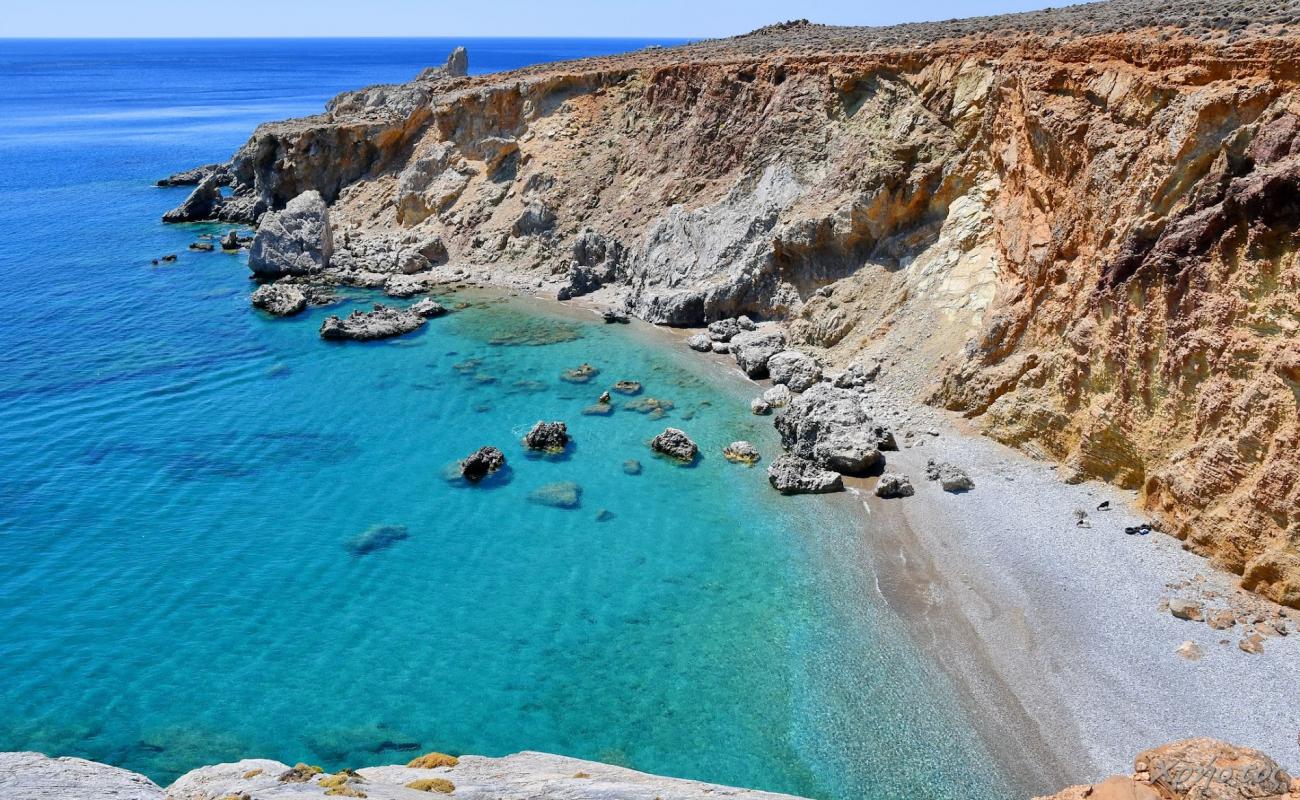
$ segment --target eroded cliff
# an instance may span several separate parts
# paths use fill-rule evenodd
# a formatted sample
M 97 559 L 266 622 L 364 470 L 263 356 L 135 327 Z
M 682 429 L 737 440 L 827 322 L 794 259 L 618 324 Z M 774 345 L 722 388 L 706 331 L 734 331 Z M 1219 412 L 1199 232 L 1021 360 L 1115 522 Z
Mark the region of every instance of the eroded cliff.
M 1079 477 L 1097 476 L 1135 489 L 1171 532 L 1274 600 L 1300 607 L 1300 272 L 1294 249 L 1300 214 L 1300 12 L 1255 1 L 1155 4 L 1118 0 L 1046 12 L 878 30 L 784 24 L 736 38 L 470 78 L 457 69 L 432 70 L 411 83 L 342 94 L 321 116 L 261 126 L 221 176 L 234 193 L 208 215 L 249 219 L 314 189 L 331 205 L 339 281 L 374 272 L 422 272 L 444 262 L 572 296 L 600 289 L 648 321 L 691 326 L 740 313 L 786 320 L 793 342 L 833 363 L 884 362 L 882 377 L 975 420 L 991 437 L 1059 459 Z

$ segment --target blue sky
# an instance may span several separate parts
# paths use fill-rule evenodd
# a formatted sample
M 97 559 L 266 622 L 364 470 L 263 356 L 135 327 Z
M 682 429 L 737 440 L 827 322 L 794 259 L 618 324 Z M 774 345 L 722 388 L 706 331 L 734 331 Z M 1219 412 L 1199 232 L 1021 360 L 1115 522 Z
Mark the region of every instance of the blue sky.
M 910 0 L 906 2 L 880 2 L 873 0 L 827 0 L 821 3 L 784 0 L 459 0 L 226 0 L 215 3 L 192 3 L 174 0 L 22 0 L 7 4 L 0 16 L 0 37 L 55 36 L 529 36 L 608 36 L 695 37 L 732 35 L 777 21 L 801 17 L 832 24 L 874 25 L 1030 10 L 1052 5 L 1054 0 Z

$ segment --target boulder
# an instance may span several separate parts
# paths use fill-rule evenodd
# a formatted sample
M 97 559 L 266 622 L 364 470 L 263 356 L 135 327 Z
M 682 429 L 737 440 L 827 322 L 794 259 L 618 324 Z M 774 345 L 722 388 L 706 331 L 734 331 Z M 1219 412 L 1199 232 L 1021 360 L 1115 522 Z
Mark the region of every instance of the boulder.
M 599 374 L 600 370 L 589 363 L 583 363 L 577 367 L 566 370 L 561 374 L 561 379 L 570 383 L 589 383 L 595 376 Z
M 742 331 L 754 331 L 758 327 L 748 316 L 742 315 L 736 318 L 737 327 Z
M 489 445 L 481 448 L 460 462 L 460 472 L 465 479 L 471 482 L 479 482 L 485 477 L 497 471 L 506 465 L 505 455 L 498 449 Z
M 164 790 L 144 776 L 122 769 L 78 758 L 67 757 L 53 758 L 34 752 L 0 752 L 0 797 L 11 800 L 164 800 Z
M 944 490 L 953 493 L 959 493 L 971 490 L 975 485 L 973 480 L 962 470 L 950 464 L 942 462 L 936 462 L 932 459 L 927 462 L 926 473 L 929 480 L 938 481 Z
M 753 444 L 747 441 L 740 440 L 730 443 L 723 451 L 724 457 L 729 461 L 737 463 L 753 464 L 760 460 L 760 454 Z
M 687 346 L 696 351 L 701 352 L 710 352 L 712 349 L 712 341 L 706 333 L 696 333 L 688 338 L 686 342 Z
M 788 386 L 793 392 L 804 392 L 822 380 L 822 370 L 814 358 L 796 350 L 784 350 L 772 356 L 766 364 L 773 383 Z
M 555 453 L 562 452 L 570 441 L 566 423 L 559 421 L 548 422 L 538 421 L 523 438 L 523 444 L 530 449 Z
M 607 324 L 627 324 L 631 321 L 628 314 L 625 310 L 611 307 L 603 310 L 601 314 L 603 321 Z
M 1267 755 L 1259 751 L 1207 738 L 1198 738 L 1176 742 L 1151 749 L 1139 754 L 1135 760 L 1135 778 L 1154 787 L 1159 793 L 1158 797 L 1193 798 L 1200 800 L 1243 800 L 1247 798 L 1286 798 L 1292 777 Z
M 395 308 L 376 303 L 372 312 L 354 311 L 345 318 L 334 315 L 329 316 L 322 324 L 319 332 L 320 338 L 328 340 L 349 340 L 366 341 L 400 336 L 418 329 L 427 322 L 427 318 L 412 310 Z
M 1169 606 L 1170 613 L 1176 618 L 1188 621 L 1194 621 L 1198 622 L 1204 620 L 1203 611 L 1203 607 L 1201 603 L 1184 599 L 1176 598 L 1170 601 Z
M 716 354 L 730 354 L 730 344 L 725 342 L 713 341 L 711 347 L 711 351 Z
M 761 330 L 743 331 L 732 338 L 730 342 L 732 353 L 741 369 L 751 378 L 760 378 L 768 376 L 768 362 L 771 357 L 785 349 L 785 335 L 778 329 L 770 327 Z
M 730 341 L 741 330 L 735 318 L 728 318 L 713 322 L 708 325 L 708 334 L 713 341 L 725 343 Z
M 768 468 L 769 483 L 782 494 L 810 494 L 835 492 L 843 490 L 843 483 L 840 474 L 822 468 L 810 461 L 791 454 L 779 456 Z
M 426 319 L 437 317 L 447 314 L 448 310 L 437 301 L 432 298 L 424 298 L 409 307 L 410 311 Z
M 829 469 L 846 474 L 863 474 L 883 462 L 882 450 L 897 449 L 893 435 L 884 427 L 873 423 L 864 408 L 861 397 L 851 390 L 837 388 L 827 383 L 820 383 L 790 401 L 788 408 L 775 420 L 775 426 L 781 435 L 783 445 L 794 454 Z
M 222 178 L 216 174 L 211 174 L 198 182 L 197 186 L 180 206 L 165 213 L 162 218 L 164 222 L 171 223 L 193 222 L 213 219 L 216 217 L 223 200 L 220 189 L 223 183 Z
M 896 473 L 883 473 L 879 479 L 874 491 L 877 496 L 883 498 L 899 498 L 913 496 L 914 488 L 908 476 Z
M 565 509 L 575 509 L 580 507 L 582 490 L 579 484 L 571 481 L 562 481 L 545 484 L 532 491 L 528 496 L 528 501 L 536 504 Z
M 237 232 L 232 229 L 220 240 L 220 245 L 223 251 L 236 251 L 242 246 L 242 242 Z
M 250 299 L 252 306 L 277 316 L 290 316 L 301 312 L 307 308 L 307 298 L 305 293 L 299 286 L 288 284 L 272 283 L 258 287 L 252 294 Z
M 683 462 L 690 463 L 696 459 L 698 452 L 698 447 L 683 431 L 669 427 L 652 439 L 650 445 L 653 450 Z
M 165 178 L 157 180 L 155 186 L 163 187 L 195 186 L 211 176 L 217 176 L 222 184 L 228 183 L 230 179 L 228 171 L 228 165 L 212 163 L 175 173 Z
M 444 74 L 449 77 L 465 77 L 468 73 L 468 56 L 466 48 L 462 46 L 457 46 L 449 56 L 443 70 Z
M 762 416 L 771 413 L 773 407 L 768 403 L 764 397 L 754 397 L 750 403 L 750 409 L 752 414 Z
M 873 360 L 865 363 L 860 362 L 851 365 L 845 370 L 834 377 L 833 381 L 834 385 L 840 388 L 854 388 L 863 386 L 875 380 L 880 371 L 880 365 L 878 361 Z
M 283 210 L 266 214 L 253 241 L 249 254 L 249 267 L 256 274 L 264 276 L 305 275 L 317 273 L 329 266 L 334 247 L 329 211 L 321 195 L 314 190 L 302 193 L 289 202 Z
M 778 384 L 763 392 L 761 398 L 773 408 L 778 408 L 787 406 L 793 400 L 793 394 L 788 386 Z

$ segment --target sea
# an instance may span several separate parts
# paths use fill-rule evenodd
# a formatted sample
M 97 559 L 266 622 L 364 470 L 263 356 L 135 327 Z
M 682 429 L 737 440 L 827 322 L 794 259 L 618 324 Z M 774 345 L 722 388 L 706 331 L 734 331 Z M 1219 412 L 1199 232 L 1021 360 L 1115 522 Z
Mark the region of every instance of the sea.
M 522 750 L 547 751 L 675 776 L 834 800 L 919 797 L 1003 800 L 1013 794 L 947 679 L 912 642 L 877 590 L 869 546 L 871 531 L 852 498 L 779 497 L 762 470 L 726 462 L 720 451 L 730 440 L 752 440 L 769 461 L 780 449 L 770 421 L 747 411 L 756 388 L 733 367 L 690 353 L 674 336 L 641 324 L 605 325 L 593 314 L 527 298 L 464 290 L 439 297 L 456 311 L 401 339 L 369 343 L 324 343 L 316 333 L 323 318 L 373 304 L 374 294 L 349 289 L 334 306 L 279 320 L 250 309 L 246 255 L 189 251 L 188 245 L 230 226 L 161 224 L 189 190 L 152 185 L 173 171 L 228 158 L 260 122 L 314 113 L 338 91 L 409 79 L 464 43 L 473 74 L 676 42 L 634 39 L 0 40 L 0 666 L 0 748 L 87 757 L 142 772 L 163 785 L 199 765 L 257 756 L 335 769 L 402 762 L 429 750 L 499 756 Z M 531 457 L 519 439 L 536 420 L 565 420 L 574 444 L 561 456 Z M 646 442 L 667 425 L 683 428 L 702 448 L 693 468 L 656 458 Z M 508 469 L 475 487 L 455 478 L 455 462 L 484 444 L 506 453 Z M 610 415 L 583 414 L 619 379 L 641 383 L 640 395 L 614 394 Z M 586 383 L 564 379 L 584 362 L 598 370 Z

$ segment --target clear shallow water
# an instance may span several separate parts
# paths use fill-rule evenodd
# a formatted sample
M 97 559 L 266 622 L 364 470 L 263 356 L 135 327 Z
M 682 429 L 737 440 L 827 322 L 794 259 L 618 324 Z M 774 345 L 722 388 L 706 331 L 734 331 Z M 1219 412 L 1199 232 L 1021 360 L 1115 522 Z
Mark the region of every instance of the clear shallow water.
M 858 523 L 844 505 L 772 494 L 762 472 L 726 464 L 719 449 L 739 437 L 776 452 L 771 423 L 747 416 L 749 390 L 739 377 L 663 343 L 665 334 L 489 296 L 401 341 L 328 346 L 315 336 L 322 317 L 371 300 L 359 291 L 345 305 L 283 321 L 251 313 L 243 257 L 184 250 L 208 226 L 164 227 L 157 218 L 187 192 L 148 185 L 169 171 L 227 157 L 259 121 L 315 111 L 336 90 L 406 78 L 444 57 L 452 41 L 0 42 L 0 305 L 0 712 L 0 747 L 87 756 L 142 771 L 163 782 L 199 764 L 255 755 L 341 767 L 402 761 L 423 750 L 496 754 L 536 748 L 663 773 L 829 798 L 1002 798 L 1010 795 L 943 682 L 877 602 Z M 627 41 L 469 40 L 473 69 L 496 69 L 641 46 Z M 609 383 L 631 378 L 676 407 L 659 421 L 623 408 L 608 418 L 580 415 Z M 513 466 L 507 480 L 469 489 L 443 479 L 447 464 L 488 442 L 503 448 Z M 577 444 L 565 460 L 529 460 L 517 442 L 526 426 L 538 419 L 567 419 Z M 644 442 L 668 423 L 687 429 L 706 455 L 689 470 L 653 458 Z M 555 480 L 582 486 L 581 508 L 566 510 L 529 503 L 530 492 Z M 358 556 L 357 537 L 378 525 L 404 526 L 407 537 Z M 602 370 L 590 385 L 564 383 L 560 373 L 587 360 Z M 176 265 L 151 267 L 150 258 L 179 251 Z M 623 472 L 628 458 L 642 462 L 642 475 Z

